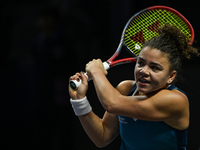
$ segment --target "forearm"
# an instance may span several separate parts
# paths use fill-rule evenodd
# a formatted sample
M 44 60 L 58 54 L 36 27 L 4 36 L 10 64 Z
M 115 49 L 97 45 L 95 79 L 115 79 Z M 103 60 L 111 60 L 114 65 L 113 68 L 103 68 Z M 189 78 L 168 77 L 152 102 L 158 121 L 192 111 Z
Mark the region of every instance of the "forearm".
M 121 94 L 113 87 L 107 79 L 105 75 L 104 74 L 100 72 L 101 73 L 97 72 L 93 72 L 92 76 L 94 85 L 95 86 L 96 92 L 101 103 L 104 108 L 105 109 L 109 112 L 110 112 L 109 110 L 113 108 L 116 104 L 117 103 L 117 99 L 119 98 Z
M 87 97 L 84 98 L 79 100 L 70 100 L 75 113 L 78 116 L 81 123 L 85 131 L 93 142 L 99 147 L 103 147 L 107 145 L 108 143 L 112 141 L 118 132 L 118 117 L 114 115 L 106 113 L 105 114 L 103 119 L 101 119 L 93 113 L 92 109 L 87 99 Z
M 91 112 L 85 115 L 79 116 L 79 119 L 82 125 L 82 126 L 89 137 L 97 147 L 103 147 L 107 145 L 108 144 L 105 140 L 104 137 L 105 139 L 104 133 L 105 135 L 104 130 L 104 126 L 102 120 L 103 119 L 101 119 L 92 112 L 94 111 L 91 111 Z
M 75 114 L 78 116 L 81 123 L 85 131 L 92 141 L 99 147 L 103 147 L 105 146 L 115 138 L 118 133 L 118 117 L 114 115 L 106 113 L 105 114 L 103 118 L 104 119 L 101 119 L 93 113 L 92 109 L 86 96 L 87 86 L 87 80 L 85 76 L 81 73 L 82 74 L 78 73 L 77 74 L 71 77 L 70 76 L 70 80 L 78 78 L 81 74 L 82 80 L 83 78 L 82 83 L 79 87 L 77 91 L 72 90 L 69 86 L 69 92 L 71 97 L 75 99 L 70 99 L 70 101 L 74 110 Z

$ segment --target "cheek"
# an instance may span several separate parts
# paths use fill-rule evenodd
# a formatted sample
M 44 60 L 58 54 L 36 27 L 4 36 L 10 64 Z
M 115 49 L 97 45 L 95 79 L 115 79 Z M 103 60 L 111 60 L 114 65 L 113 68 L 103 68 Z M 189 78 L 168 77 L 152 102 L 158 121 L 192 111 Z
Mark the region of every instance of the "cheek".
M 167 77 L 162 74 L 158 74 L 160 75 L 156 75 L 152 76 L 153 82 L 156 86 L 163 85 L 165 85 L 167 80 L 166 78 Z
M 139 73 L 140 73 L 139 69 L 135 66 L 134 73 L 135 81 L 137 78 Z

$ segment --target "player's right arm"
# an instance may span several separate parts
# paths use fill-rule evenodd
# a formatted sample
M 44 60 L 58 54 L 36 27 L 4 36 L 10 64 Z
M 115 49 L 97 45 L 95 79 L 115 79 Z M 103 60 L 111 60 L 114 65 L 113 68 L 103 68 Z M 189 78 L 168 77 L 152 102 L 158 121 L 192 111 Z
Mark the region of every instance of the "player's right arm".
M 119 127 L 118 116 L 107 112 L 105 112 L 104 116 L 102 119 L 97 116 L 93 111 L 90 111 L 90 112 L 84 115 L 78 116 L 79 119 L 84 129 L 87 134 L 97 147 L 103 147 L 107 145 L 113 140 L 116 138 L 119 133 Z M 77 74 L 69 78 L 71 79 L 69 80 L 81 78 L 82 82 L 78 89 L 76 91 L 72 90 L 70 86 L 69 87 L 69 92 L 72 99 L 75 100 L 81 99 L 85 97 L 88 87 L 87 79 L 85 75 L 82 73 L 77 73 Z

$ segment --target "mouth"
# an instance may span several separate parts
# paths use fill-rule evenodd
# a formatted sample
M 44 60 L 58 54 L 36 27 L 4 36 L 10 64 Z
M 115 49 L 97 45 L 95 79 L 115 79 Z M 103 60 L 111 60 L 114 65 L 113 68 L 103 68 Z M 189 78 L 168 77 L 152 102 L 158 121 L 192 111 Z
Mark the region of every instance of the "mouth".
M 139 80 L 138 81 L 143 84 L 147 84 L 151 82 L 143 78 L 139 78 Z

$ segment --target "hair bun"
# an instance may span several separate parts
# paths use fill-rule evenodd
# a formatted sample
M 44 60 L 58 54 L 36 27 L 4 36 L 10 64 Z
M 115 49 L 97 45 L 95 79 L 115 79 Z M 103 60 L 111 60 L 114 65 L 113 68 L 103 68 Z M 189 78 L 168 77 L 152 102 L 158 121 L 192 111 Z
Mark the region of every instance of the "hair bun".
M 192 53 L 197 52 L 197 49 L 193 48 L 189 43 L 189 37 L 183 33 L 175 26 L 173 25 L 171 25 L 167 23 L 168 24 L 166 24 L 160 28 L 159 27 L 158 32 L 161 36 L 162 34 L 168 42 L 170 44 L 174 46 L 175 49 L 176 47 L 181 57 L 183 57 L 190 58 L 191 54 Z

